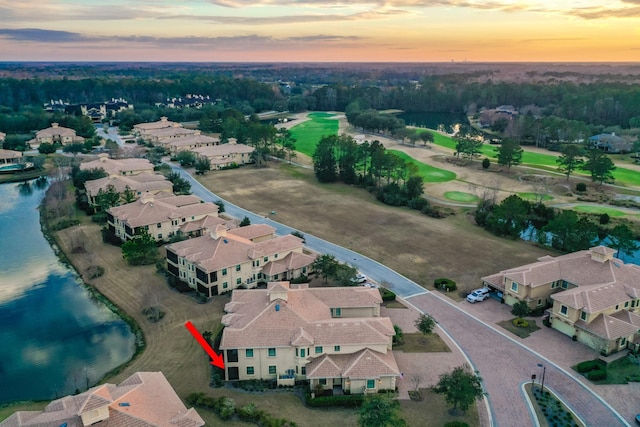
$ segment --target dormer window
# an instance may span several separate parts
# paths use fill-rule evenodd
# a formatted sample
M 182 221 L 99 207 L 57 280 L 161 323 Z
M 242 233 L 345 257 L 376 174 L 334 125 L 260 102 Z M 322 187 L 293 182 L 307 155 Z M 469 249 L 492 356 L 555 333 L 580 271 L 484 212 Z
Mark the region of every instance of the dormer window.
M 341 317 L 341 308 L 332 308 L 331 311 L 331 317 Z

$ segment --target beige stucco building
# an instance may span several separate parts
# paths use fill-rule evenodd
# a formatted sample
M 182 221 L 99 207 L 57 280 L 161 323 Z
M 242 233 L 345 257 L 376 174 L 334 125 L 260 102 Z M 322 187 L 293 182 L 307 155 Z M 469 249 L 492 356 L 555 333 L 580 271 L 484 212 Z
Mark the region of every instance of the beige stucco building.
M 51 144 L 58 143 L 65 145 L 77 142 L 84 142 L 84 138 L 77 136 L 75 130 L 61 126 L 57 123 L 52 123 L 51 127 L 36 132 L 36 140 L 37 144 L 47 143 Z
M 266 289 L 248 290 L 234 290 L 231 301 L 226 306 L 222 322 L 224 326 L 220 347 L 225 356 L 225 376 L 228 381 L 253 379 L 274 380 L 280 385 L 290 385 L 299 380 L 309 380 L 311 389 L 319 387 L 339 393 L 347 392 L 355 394 L 373 392 L 385 389 L 395 390 L 396 379 L 400 374 L 392 350 L 392 338 L 395 333 L 390 318 L 380 316 L 381 297 L 378 290 L 364 287 L 310 288 L 306 284 L 294 285 L 287 282 L 270 282 Z
M 229 227 L 234 226 L 233 222 L 218 217 L 218 206 L 209 202 L 204 202 L 198 197 L 192 195 L 170 196 L 156 199 L 153 194 L 145 193 L 137 201 L 108 209 L 107 214 L 107 225 L 110 231 L 124 241 L 129 240 L 144 229 L 157 241 L 165 241 L 177 234 L 188 236 L 199 236 L 218 226 Z
M 85 188 L 89 205 L 96 208 L 96 198 L 101 191 L 105 192 L 109 190 L 109 186 L 112 186 L 115 191 L 121 195 L 121 200 L 124 201 L 125 192 L 129 191 L 134 200 L 139 199 L 144 194 L 150 194 L 157 198 L 173 195 L 173 184 L 162 175 L 156 174 L 141 173 L 137 175 L 131 175 L 127 176 L 121 175 L 113 175 L 95 180 L 86 181 Z
M 104 153 L 99 155 L 97 160 L 80 163 L 80 170 L 101 169 L 110 176 L 119 175 L 125 176 L 143 174 L 154 174 L 154 166 L 149 160 L 140 158 L 110 159 L 108 154 Z
M 233 290 L 239 287 L 251 288 L 256 287 L 258 283 L 273 280 L 290 280 L 309 273 L 315 256 L 304 252 L 302 239 L 292 235 L 280 236 L 276 237 L 274 228 L 262 223 L 233 229 L 218 226 L 208 234 L 191 240 L 167 245 L 167 268 L 170 273 L 208 297 Z
M 154 122 L 142 123 L 134 125 L 132 131 L 133 135 L 137 137 L 145 138 L 149 131 L 150 132 L 156 130 L 173 127 L 179 127 L 182 125 L 175 122 L 169 121 L 167 117 L 161 117 L 159 121 Z
M 212 170 L 218 170 L 227 167 L 252 163 L 254 162 L 251 155 L 255 150 L 255 148 L 244 144 L 239 144 L 234 141 L 224 144 L 193 149 L 192 151 L 201 157 L 208 159 L 210 162 Z
M 526 301 L 531 308 L 543 308 L 551 307 L 548 313 L 551 327 L 606 355 L 628 348 L 636 349 L 640 348 L 640 266 L 633 264 L 626 264 L 621 260 L 614 258 L 615 250 L 604 246 L 597 246 L 590 249 L 555 257 L 547 256 L 540 258 L 534 263 L 503 271 L 497 274 L 481 278 L 486 286 L 503 293 L 504 302 L 512 306 L 518 301 Z

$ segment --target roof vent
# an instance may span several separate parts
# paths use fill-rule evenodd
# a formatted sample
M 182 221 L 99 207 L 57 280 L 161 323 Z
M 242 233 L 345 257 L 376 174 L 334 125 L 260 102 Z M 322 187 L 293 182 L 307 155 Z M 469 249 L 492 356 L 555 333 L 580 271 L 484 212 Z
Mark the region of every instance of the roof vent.
M 129 407 L 130 405 L 130 403 L 128 402 L 120 402 L 119 405 L 121 407 Z
M 280 311 L 280 306 L 281 305 L 277 304 L 275 306 L 275 311 L 278 312 Z
M 223 239 L 223 241 L 226 245 L 228 242 L 228 240 L 227 239 Z

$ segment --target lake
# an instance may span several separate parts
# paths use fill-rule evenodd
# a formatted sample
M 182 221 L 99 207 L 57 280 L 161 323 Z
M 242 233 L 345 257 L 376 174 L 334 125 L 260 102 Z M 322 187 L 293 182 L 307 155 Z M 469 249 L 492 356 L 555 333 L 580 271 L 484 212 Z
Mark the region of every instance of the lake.
M 44 189 L 32 184 L 9 183 L 0 186 L 0 404 L 13 401 L 32 400 L 47 400 L 73 393 L 78 389 L 82 391 L 93 385 L 106 373 L 129 360 L 135 351 L 135 337 L 129 326 L 102 303 L 95 300 L 74 272 L 60 261 L 41 232 L 38 207 L 44 195 Z

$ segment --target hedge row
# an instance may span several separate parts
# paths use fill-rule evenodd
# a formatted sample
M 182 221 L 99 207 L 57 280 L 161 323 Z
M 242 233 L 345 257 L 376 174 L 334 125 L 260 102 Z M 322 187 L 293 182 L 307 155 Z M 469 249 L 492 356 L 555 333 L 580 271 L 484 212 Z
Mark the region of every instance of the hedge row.
M 576 370 L 580 373 L 586 373 L 591 371 L 604 369 L 605 366 L 603 361 L 597 360 L 593 360 L 585 361 L 580 363 L 576 366 Z
M 603 380 L 607 378 L 607 373 L 605 369 L 595 369 L 597 370 L 593 370 L 586 373 L 586 377 L 590 380 L 595 381 L 599 380 Z
M 359 407 L 362 403 L 364 399 L 364 395 L 343 395 L 323 396 L 319 397 L 311 398 L 310 394 L 306 394 L 306 402 L 308 406 L 315 407 L 347 407 L 352 408 Z

